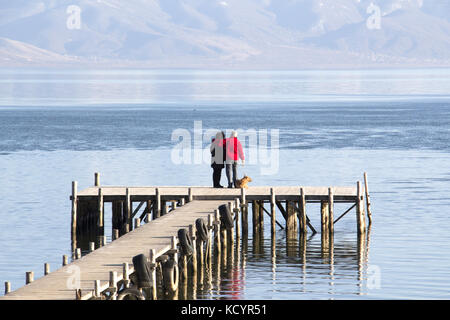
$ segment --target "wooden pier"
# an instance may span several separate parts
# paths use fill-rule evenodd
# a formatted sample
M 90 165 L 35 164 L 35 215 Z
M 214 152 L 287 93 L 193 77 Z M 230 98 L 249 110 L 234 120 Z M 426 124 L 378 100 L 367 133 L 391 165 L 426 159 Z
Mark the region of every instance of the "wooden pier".
M 370 225 L 371 220 L 370 203 L 366 173 L 364 184 L 357 182 L 354 186 L 340 187 L 311 187 L 307 186 L 271 187 L 250 187 L 246 189 L 222 189 L 206 187 L 125 187 L 100 185 L 100 174 L 95 174 L 94 186 L 81 191 L 77 191 L 77 183 L 73 182 L 71 199 L 72 262 L 68 264 L 68 258 L 64 255 L 62 267 L 52 273 L 48 264 L 45 265 L 45 276 L 34 281 L 32 273 L 27 273 L 25 286 L 10 293 L 10 283 L 5 283 L 5 295 L 1 299 L 51 299 L 116 299 L 121 297 L 121 293 L 134 288 L 140 292 L 146 292 L 145 298 L 157 299 L 158 284 L 161 280 L 162 269 L 166 260 L 173 260 L 180 269 L 176 276 L 185 279 L 189 276 L 196 276 L 198 270 L 210 265 L 213 252 L 218 253 L 241 237 L 248 238 L 250 204 L 254 236 L 263 229 L 265 214 L 270 220 L 272 238 L 281 228 L 288 238 L 305 236 L 307 232 L 321 233 L 323 246 L 327 248 L 329 239 L 333 238 L 334 224 L 355 208 L 358 235 L 364 234 L 367 228 L 365 216 L 366 207 Z M 136 287 L 138 272 L 133 266 L 133 257 L 144 254 L 148 263 L 149 283 L 142 287 Z M 320 203 L 320 226 L 315 229 L 308 216 L 307 207 L 308 203 Z M 105 203 L 110 203 L 112 224 L 111 237 L 113 241 L 106 245 L 105 237 Z M 334 213 L 334 203 L 349 203 L 350 207 L 339 216 Z M 204 236 L 195 228 L 199 218 L 203 220 L 205 227 Z M 228 223 L 219 210 L 226 208 L 229 215 Z M 179 282 L 172 279 L 172 288 Z M 186 246 L 186 238 L 191 244 Z

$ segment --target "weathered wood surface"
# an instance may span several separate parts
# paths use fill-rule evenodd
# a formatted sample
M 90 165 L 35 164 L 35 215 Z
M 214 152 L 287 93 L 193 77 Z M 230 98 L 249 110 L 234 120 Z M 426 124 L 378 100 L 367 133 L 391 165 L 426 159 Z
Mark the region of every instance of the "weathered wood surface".
M 208 214 L 214 213 L 218 206 L 227 203 L 223 201 L 198 201 L 194 200 L 161 217 L 142 226 L 112 242 L 53 272 L 46 276 L 41 278 L 2 297 L 0 299 L 31 300 L 53 300 L 58 299 L 71 300 L 75 299 L 75 288 L 68 288 L 67 283 L 70 283 L 74 275 L 73 270 L 79 267 L 80 275 L 80 284 L 83 299 L 90 298 L 94 290 L 95 280 L 100 280 L 100 289 L 106 289 L 109 285 L 110 271 L 117 272 L 118 281 L 123 279 L 123 263 L 128 263 L 132 268 L 132 256 L 143 253 L 148 256 L 151 249 L 155 249 L 156 257 L 161 255 L 171 248 L 172 237 L 177 235 L 178 229 L 183 228 L 188 229 L 190 224 L 194 224 L 196 219 L 200 217 L 208 221 Z M 105 193 L 108 193 L 108 188 L 105 188 Z
M 246 201 L 259 200 L 265 200 L 270 201 L 271 197 L 271 188 L 276 195 L 278 201 L 285 200 L 298 201 L 300 194 L 300 188 L 304 189 L 306 201 L 313 201 L 328 200 L 328 187 L 289 186 L 277 187 L 253 186 L 245 190 Z M 192 196 L 195 200 L 233 200 L 237 197 L 241 197 L 241 190 L 236 188 L 231 189 L 225 188 L 199 187 L 158 187 L 161 198 L 167 201 L 172 200 L 177 200 L 182 197 L 189 198 L 189 189 L 191 188 Z M 104 201 L 124 200 L 126 197 L 126 190 L 128 188 L 133 201 L 145 201 L 150 198 L 154 198 L 156 194 L 156 187 L 146 187 L 140 186 L 132 187 L 110 186 L 102 186 Z M 355 202 L 356 198 L 356 187 L 333 187 L 334 198 L 335 202 Z M 78 192 L 78 198 L 84 200 L 93 200 L 98 198 L 98 187 L 91 187 Z

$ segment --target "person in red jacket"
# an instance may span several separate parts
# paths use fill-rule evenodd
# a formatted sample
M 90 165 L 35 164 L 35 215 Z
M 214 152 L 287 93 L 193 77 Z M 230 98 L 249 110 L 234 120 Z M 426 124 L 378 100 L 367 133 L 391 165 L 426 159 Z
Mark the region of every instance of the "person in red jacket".
M 239 159 L 242 161 L 242 165 L 246 164 L 245 163 L 245 158 L 242 146 L 240 141 L 238 140 L 236 131 L 232 131 L 230 138 L 225 139 L 226 157 L 225 168 L 226 166 L 226 173 L 228 181 L 228 188 L 236 187 L 237 173 L 237 166 Z

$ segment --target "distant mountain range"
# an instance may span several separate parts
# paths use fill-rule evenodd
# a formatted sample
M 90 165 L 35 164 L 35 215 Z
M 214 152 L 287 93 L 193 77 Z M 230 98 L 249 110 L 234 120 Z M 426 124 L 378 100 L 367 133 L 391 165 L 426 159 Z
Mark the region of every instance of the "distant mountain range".
M 14 0 L 0 3 L 0 66 L 11 66 L 130 66 L 192 68 L 305 68 L 417 66 L 450 66 L 450 1 L 444 0 L 126 0 Z M 370 22 L 374 19 L 379 23 L 377 28 L 370 27 Z M 79 19 L 77 10 L 67 10 L 71 7 L 80 10 Z

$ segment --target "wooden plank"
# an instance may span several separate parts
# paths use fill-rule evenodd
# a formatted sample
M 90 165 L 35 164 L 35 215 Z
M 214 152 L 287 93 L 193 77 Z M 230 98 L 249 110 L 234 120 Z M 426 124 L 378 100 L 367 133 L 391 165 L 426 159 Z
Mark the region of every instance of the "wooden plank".
M 195 197 L 196 200 L 232 200 L 240 195 L 241 190 L 236 188 L 223 188 L 223 189 L 207 187 L 133 187 L 132 194 L 134 201 L 145 201 L 155 199 L 156 193 L 156 189 L 159 189 L 162 197 L 167 201 L 180 199 L 182 197 L 189 198 L 189 189 L 191 189 L 191 197 Z M 297 201 L 298 197 L 298 192 L 296 192 L 300 187 L 291 186 L 287 187 L 264 187 L 250 187 L 244 190 L 249 201 L 258 200 L 263 200 L 270 201 L 270 189 L 272 188 L 277 195 L 277 200 L 284 201 L 288 200 L 293 201 Z M 306 202 L 315 201 L 328 200 L 328 187 L 304 187 Z M 348 202 L 354 202 L 356 198 L 356 187 L 334 187 L 335 202 L 341 201 Z M 104 192 L 105 201 L 125 200 L 126 187 L 107 187 L 103 186 L 105 193 Z M 97 198 L 97 188 L 88 188 L 79 192 L 78 196 L 87 200 Z

